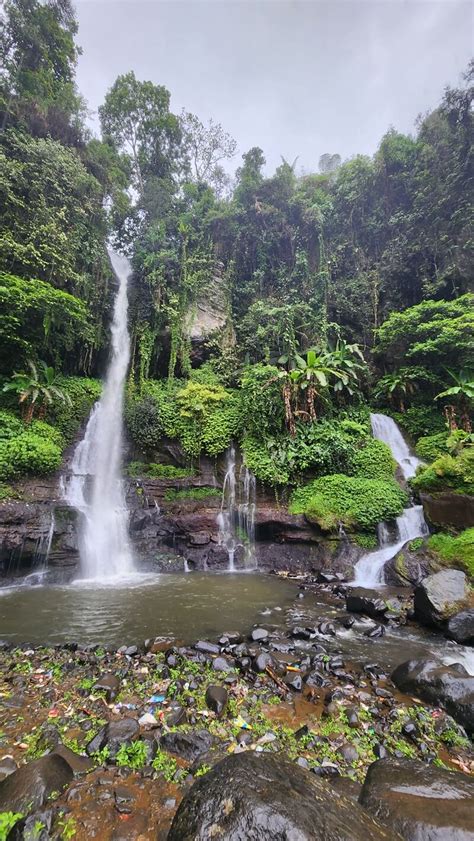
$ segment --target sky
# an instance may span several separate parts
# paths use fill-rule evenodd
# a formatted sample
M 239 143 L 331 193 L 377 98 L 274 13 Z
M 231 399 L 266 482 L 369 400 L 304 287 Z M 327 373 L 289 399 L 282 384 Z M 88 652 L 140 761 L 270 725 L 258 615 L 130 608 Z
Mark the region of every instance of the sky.
M 339 153 L 344 160 L 358 153 L 373 155 L 383 134 L 391 126 L 404 133 L 413 133 L 417 116 L 438 105 L 445 84 L 458 85 L 474 50 L 474 4 L 467 0 L 246 0 L 75 0 L 79 26 L 78 42 L 84 51 L 79 61 L 77 83 L 91 110 L 90 124 L 98 131 L 97 109 L 117 75 L 133 70 L 138 78 L 167 86 L 171 94 L 171 110 L 178 114 L 182 108 L 197 114 L 204 123 L 211 117 L 235 138 L 239 147 L 233 166 L 239 166 L 241 155 L 255 145 L 263 148 L 269 174 L 285 159 L 291 162 L 298 156 L 297 172 L 315 172 L 322 153 Z

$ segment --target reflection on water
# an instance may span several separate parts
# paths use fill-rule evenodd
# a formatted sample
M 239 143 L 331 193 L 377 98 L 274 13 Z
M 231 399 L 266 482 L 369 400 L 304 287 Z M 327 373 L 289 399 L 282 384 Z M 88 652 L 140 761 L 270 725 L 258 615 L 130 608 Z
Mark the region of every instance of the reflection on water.
M 79 581 L 70 586 L 20 587 L 0 591 L 0 638 L 35 644 L 51 644 L 69 641 L 118 645 L 141 642 L 147 637 L 164 636 L 190 642 L 204 636 L 214 636 L 226 630 L 247 631 L 263 609 L 288 605 L 297 592 L 296 585 L 267 576 L 255 574 L 243 575 L 194 573 L 190 575 L 135 575 L 117 582 L 115 586 L 97 581 Z

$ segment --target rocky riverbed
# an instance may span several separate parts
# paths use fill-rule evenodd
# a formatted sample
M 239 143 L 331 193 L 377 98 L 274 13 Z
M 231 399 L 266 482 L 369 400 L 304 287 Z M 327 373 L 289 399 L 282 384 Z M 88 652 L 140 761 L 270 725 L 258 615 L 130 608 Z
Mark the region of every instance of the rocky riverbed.
M 447 665 L 437 658 L 413 659 L 403 667 L 401 655 L 396 669 L 384 664 L 384 643 L 393 624 L 406 622 L 409 602 L 357 603 L 338 581 L 317 584 L 305 578 L 285 623 L 275 625 L 270 615 L 243 634 L 224 628 L 220 637 L 187 645 L 160 639 L 118 648 L 72 644 L 55 648 L 1 645 L 0 671 L 0 812 L 22 815 L 9 839 L 99 838 L 105 841 L 173 839 L 272 839 L 298 832 L 301 839 L 415 838 L 419 839 L 474 839 L 472 813 L 465 804 L 474 794 L 474 754 L 466 731 L 472 731 L 474 682 L 461 665 Z M 373 649 L 373 656 L 351 658 L 346 636 L 356 631 Z M 333 603 L 334 617 L 316 614 L 322 599 Z M 360 611 L 377 616 L 359 624 Z M 292 624 L 297 615 L 313 621 Z

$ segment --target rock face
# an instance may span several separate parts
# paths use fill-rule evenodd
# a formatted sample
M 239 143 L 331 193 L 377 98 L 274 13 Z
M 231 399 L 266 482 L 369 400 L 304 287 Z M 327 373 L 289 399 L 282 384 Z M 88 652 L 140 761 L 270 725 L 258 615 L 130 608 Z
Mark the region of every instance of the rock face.
M 445 492 L 434 494 L 420 494 L 426 520 L 432 525 L 439 528 L 452 527 L 458 529 L 463 529 L 474 526 L 474 496 L 449 492 Z
M 427 577 L 416 587 L 414 601 L 415 616 L 421 623 L 434 627 L 442 627 L 452 613 L 458 612 L 465 602 L 469 595 L 469 589 L 465 573 L 455 569 L 446 569 Z
M 216 336 L 222 347 L 235 345 L 235 335 L 228 321 L 230 292 L 223 276 L 224 265 L 220 262 L 216 262 L 212 271 L 197 299 L 189 308 L 184 317 L 184 331 L 191 343 L 191 356 L 193 360 L 203 361 L 206 357 L 205 342 L 212 336 Z
M 403 692 L 416 696 L 436 705 L 443 706 L 452 717 L 465 728 L 468 733 L 474 732 L 474 677 L 470 676 L 462 665 L 457 663 L 451 666 L 445 666 L 436 661 L 424 660 L 411 660 L 403 663 L 394 670 L 391 677 L 396 686 Z
M 354 803 L 304 769 L 279 757 L 263 753 L 247 752 L 226 758 L 192 786 L 180 805 L 168 836 L 168 841 L 206 841 L 217 838 L 227 841 L 291 841 L 368 841 L 394 841 L 398 836 L 380 825 Z
M 73 772 L 70 766 L 62 756 L 56 755 L 48 755 L 22 766 L 0 783 L 0 811 L 13 811 L 22 814 L 26 814 L 43 806 L 52 792 L 59 792 L 73 779 Z
M 350 612 L 364 613 L 374 618 L 378 618 L 385 613 L 387 607 L 384 599 L 380 595 L 379 591 L 360 588 L 352 588 L 346 598 L 346 609 Z
M 360 804 L 374 815 L 382 823 L 396 831 L 408 841 L 449 841 L 474 841 L 474 780 L 462 774 L 445 770 L 409 759 L 393 760 L 383 759 L 375 762 L 369 767 L 359 800 Z

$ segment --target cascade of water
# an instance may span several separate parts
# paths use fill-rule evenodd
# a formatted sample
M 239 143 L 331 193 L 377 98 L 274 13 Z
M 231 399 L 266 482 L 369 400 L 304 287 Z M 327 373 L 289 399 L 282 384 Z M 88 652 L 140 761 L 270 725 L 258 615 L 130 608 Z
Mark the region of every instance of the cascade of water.
M 395 422 L 391 417 L 380 414 L 371 414 L 371 423 L 373 435 L 376 439 L 383 441 L 388 444 L 392 452 L 393 456 L 399 465 L 405 479 L 408 479 L 415 475 L 417 467 L 422 463 L 416 456 L 411 454 L 408 446 L 403 437 L 399 428 Z
M 359 586 L 368 588 L 383 585 L 384 581 L 384 567 L 387 562 L 394 557 L 407 541 L 427 535 L 429 531 L 423 515 L 423 506 L 412 506 L 404 510 L 401 516 L 396 519 L 397 531 L 397 540 L 391 540 L 387 524 L 380 523 L 378 529 L 378 536 L 379 548 L 362 556 L 356 565 L 354 571 L 355 575 L 353 583 Z M 370 418 L 374 437 L 387 443 L 390 448 L 395 459 L 400 466 L 405 479 L 409 478 L 414 475 L 418 466 L 422 462 L 412 455 L 398 427 L 393 419 L 380 414 L 373 414 Z
M 219 544 L 225 547 L 228 553 L 229 563 L 228 569 L 232 572 L 235 568 L 235 557 L 236 551 L 239 547 L 243 548 L 245 569 L 253 569 L 256 565 L 255 548 L 256 481 L 254 476 L 243 463 L 237 474 L 236 467 L 236 455 L 234 446 L 230 446 L 227 452 L 226 461 L 226 471 L 223 487 L 221 509 L 217 517 L 217 522 L 219 529 Z
M 121 477 L 123 407 L 124 384 L 130 357 L 130 342 L 127 325 L 128 302 L 127 285 L 131 270 L 129 261 L 109 248 L 109 255 L 113 269 L 119 283 L 114 305 L 112 325 L 112 352 L 101 397 L 92 410 L 83 439 L 77 446 L 73 458 L 70 475 L 63 486 L 64 497 L 68 503 L 77 509 L 80 515 L 79 534 L 79 545 L 82 573 L 85 578 L 100 579 L 126 575 L 133 570 L 133 559 L 128 533 L 128 516 Z

